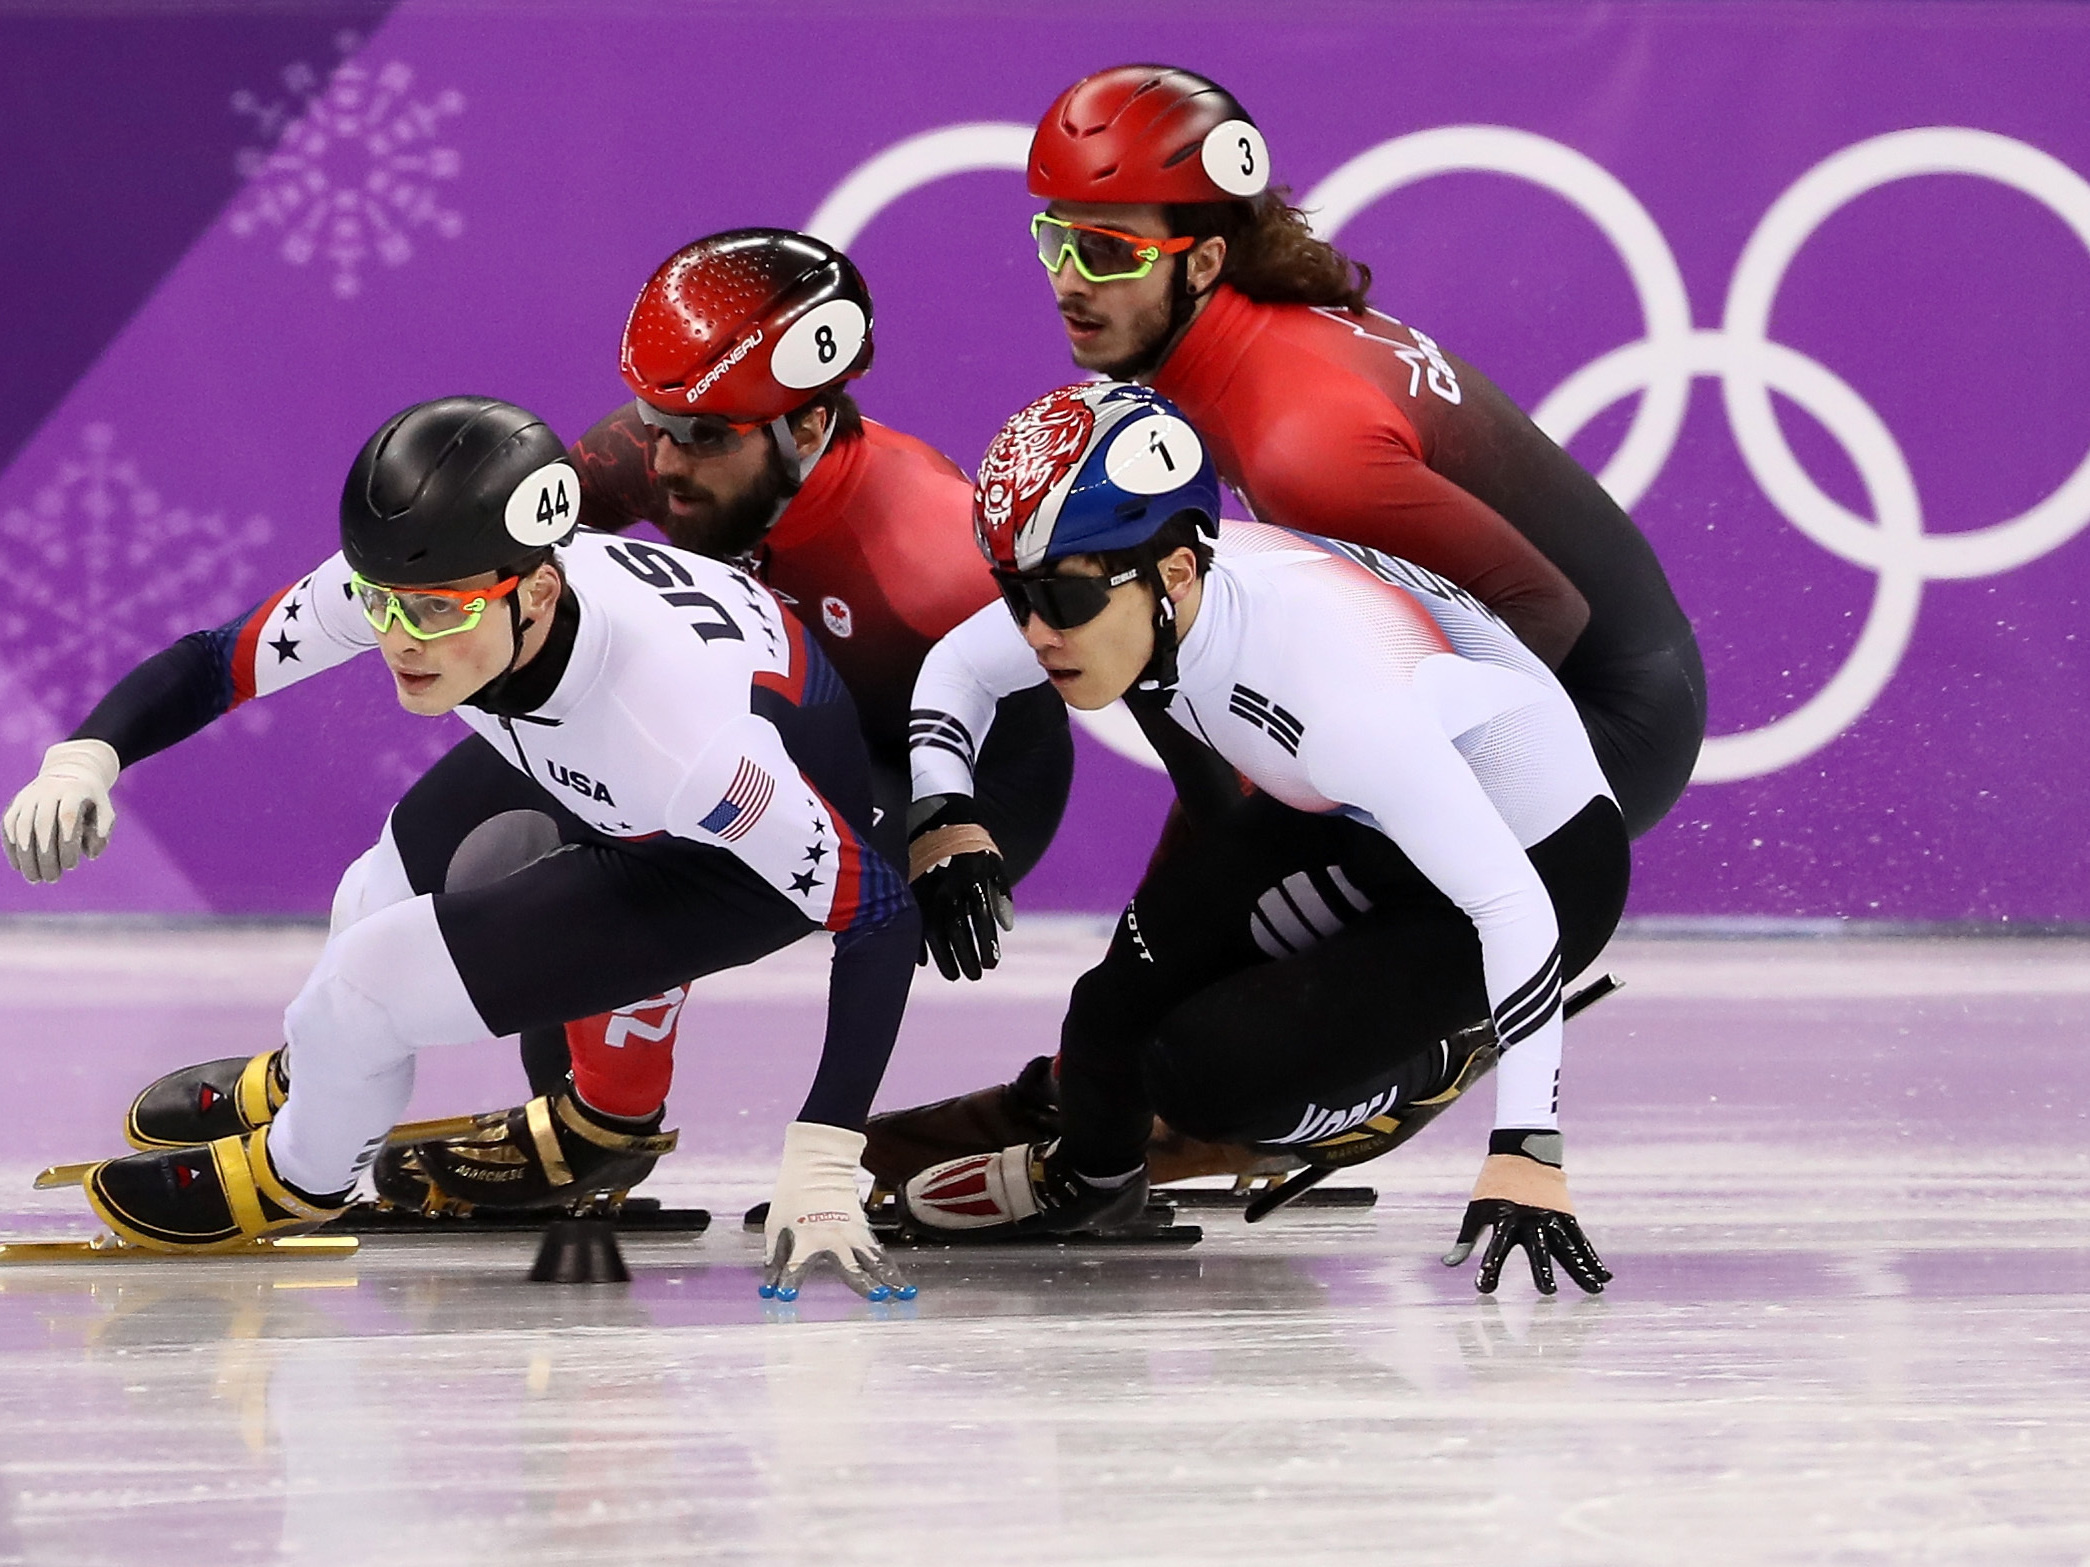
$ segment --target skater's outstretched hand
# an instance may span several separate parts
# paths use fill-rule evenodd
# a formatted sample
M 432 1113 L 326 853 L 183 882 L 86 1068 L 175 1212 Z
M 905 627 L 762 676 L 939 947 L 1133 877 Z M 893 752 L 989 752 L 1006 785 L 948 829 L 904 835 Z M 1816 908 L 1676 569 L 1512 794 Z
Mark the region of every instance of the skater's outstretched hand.
M 1497 1131 L 1464 1215 L 1456 1243 L 1441 1259 L 1445 1266 L 1457 1266 L 1467 1260 L 1483 1230 L 1493 1229 L 1476 1275 L 1476 1288 L 1493 1294 L 1511 1249 L 1524 1249 L 1536 1289 L 1549 1297 L 1556 1292 L 1553 1264 L 1556 1259 L 1574 1282 L 1587 1293 L 1598 1294 L 1613 1277 L 1582 1232 L 1573 1212 L 1561 1163 L 1561 1135 L 1551 1131 Z
M 1000 955 L 999 931 L 1013 930 L 1013 900 L 1002 856 L 985 828 L 978 824 L 969 798 L 947 795 L 927 819 L 917 824 L 910 840 L 910 876 L 923 919 L 923 962 L 932 957 L 946 980 L 979 980 L 984 970 L 998 966 Z
M 765 1265 L 760 1295 L 786 1301 L 795 1300 L 809 1271 L 824 1258 L 837 1268 L 848 1285 L 868 1300 L 912 1299 L 917 1291 L 890 1261 L 871 1232 L 856 1190 L 856 1172 L 865 1141 L 864 1134 L 815 1122 L 793 1122 L 786 1128 L 784 1156 L 765 1224 Z
M 64 872 L 76 868 L 83 858 L 97 858 L 106 848 L 116 815 L 109 793 L 121 769 L 116 751 L 104 741 L 87 739 L 62 742 L 47 749 L 40 774 L 17 794 L 4 816 L 4 843 L 8 862 L 31 883 L 56 882 Z

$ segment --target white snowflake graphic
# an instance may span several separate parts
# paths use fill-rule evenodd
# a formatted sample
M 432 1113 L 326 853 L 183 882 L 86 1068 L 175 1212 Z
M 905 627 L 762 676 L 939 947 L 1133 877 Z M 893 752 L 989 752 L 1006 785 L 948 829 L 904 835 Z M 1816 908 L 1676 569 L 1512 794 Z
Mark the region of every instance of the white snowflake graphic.
M 298 267 L 322 257 L 332 267 L 332 292 L 345 300 L 361 292 L 363 268 L 372 256 L 394 268 L 413 258 L 417 230 L 454 240 L 465 229 L 462 214 L 442 203 L 442 183 L 457 179 L 462 161 L 456 148 L 437 144 L 443 122 L 462 112 L 466 99 L 454 88 L 427 99 L 412 97 L 414 71 L 396 59 L 373 71 L 352 57 L 361 40 L 345 32 L 334 41 L 343 58 L 325 77 L 302 61 L 282 72 L 284 96 L 271 98 L 243 89 L 230 100 L 234 112 L 253 119 L 259 139 L 237 155 L 237 169 L 249 182 L 228 220 L 234 233 L 245 239 L 268 229 L 281 232 L 280 255 Z
M 4 662 L 46 720 L 69 727 L 139 662 L 189 632 L 226 623 L 258 601 L 267 585 L 258 581 L 252 554 L 271 536 L 270 522 L 260 515 L 230 524 L 223 514 L 167 505 L 131 460 L 116 453 L 113 427 L 98 423 L 85 427 L 79 452 L 62 460 L 55 476 L 28 504 L 0 511 L 0 577 L 8 589 L 0 599 L 0 662 Z M 38 715 L 17 711 L 0 714 L 0 732 L 12 741 L 30 742 Z M 250 733 L 266 728 L 269 715 L 248 703 L 234 713 Z

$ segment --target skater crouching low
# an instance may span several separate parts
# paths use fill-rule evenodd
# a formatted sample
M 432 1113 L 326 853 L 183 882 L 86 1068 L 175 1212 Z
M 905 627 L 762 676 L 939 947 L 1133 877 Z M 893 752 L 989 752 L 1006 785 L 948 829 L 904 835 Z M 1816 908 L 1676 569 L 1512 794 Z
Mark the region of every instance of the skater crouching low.
M 1148 1139 L 1157 1114 L 1177 1133 L 1327 1165 L 1353 1164 L 1401 1143 L 1500 1059 L 1496 1126 L 1449 1262 L 1463 1261 L 1484 1228 L 1495 1228 L 1477 1282 L 1492 1291 L 1509 1249 L 1525 1247 L 1537 1286 L 1550 1294 L 1555 1259 L 1591 1293 L 1610 1277 L 1579 1230 L 1565 1180 L 1558 1117 L 1562 985 L 1600 952 L 1623 908 L 1630 859 L 1625 827 L 1574 707 L 1551 672 L 1472 596 L 1408 561 L 1252 523 L 1219 525 L 1219 486 L 1199 436 L 1166 399 L 1143 387 L 1106 383 L 1062 388 L 1011 419 L 981 465 L 974 520 L 1007 602 L 966 621 L 929 656 L 916 689 L 915 812 L 930 821 L 970 789 L 964 755 L 933 738 L 952 724 L 978 736 L 1006 691 L 1048 680 L 1069 705 L 1093 710 L 1120 698 L 1178 732 L 1170 762 L 1201 746 L 1253 787 L 1171 837 L 1123 913 L 1103 962 L 1076 983 L 1061 1034 L 1056 1091 L 1060 1136 L 944 1161 L 906 1181 L 901 1200 L 915 1225 L 978 1234 L 1107 1228 L 1139 1212 L 1147 1184 Z
M 525 411 L 483 398 L 451 398 L 414 407 L 385 424 L 358 456 L 342 496 L 342 551 L 233 625 L 183 639 L 120 682 L 9 807 L 7 855 L 31 880 L 53 880 L 105 844 L 118 769 L 188 736 L 237 703 L 377 648 L 408 712 L 457 713 L 476 733 L 415 787 L 341 881 L 320 963 L 286 1013 L 283 1052 L 180 1072 L 141 1094 L 128 1119 L 133 1142 L 165 1145 L 93 1166 L 84 1180 L 92 1207 L 126 1243 L 167 1251 L 230 1249 L 334 1218 L 408 1104 L 417 1051 L 629 1008 L 706 973 L 751 962 L 823 927 L 836 936 L 827 1043 L 802 1113 L 787 1129 L 767 1240 L 763 1293 L 794 1296 L 808 1268 L 825 1258 L 872 1299 L 908 1292 L 868 1230 L 854 1188 L 863 1119 L 885 1068 L 913 972 L 919 920 L 900 874 L 866 844 L 870 783 L 854 707 L 832 669 L 774 595 L 740 570 L 679 551 L 574 532 L 579 480 L 553 432 Z M 658 1120 L 619 1118 L 569 1087 L 530 1105 L 484 1138 L 486 1163 L 538 1182 L 618 1159 L 641 1169 L 673 1142 Z

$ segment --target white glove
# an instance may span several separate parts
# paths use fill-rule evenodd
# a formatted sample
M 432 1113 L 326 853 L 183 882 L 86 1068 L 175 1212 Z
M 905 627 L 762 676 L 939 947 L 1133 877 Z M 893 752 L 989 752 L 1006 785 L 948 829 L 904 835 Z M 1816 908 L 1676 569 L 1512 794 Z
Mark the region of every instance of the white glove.
M 794 1301 L 809 1269 L 824 1256 L 833 1260 L 852 1289 L 869 1300 L 912 1299 L 917 1292 L 888 1260 L 870 1230 L 856 1187 L 857 1166 L 866 1142 L 864 1134 L 820 1123 L 794 1122 L 787 1125 L 781 1169 L 765 1223 L 765 1268 L 760 1294 L 766 1298 Z
M 17 794 L 4 817 L 5 850 L 9 863 L 31 883 L 54 882 L 85 859 L 97 858 L 106 848 L 116 815 L 109 793 L 121 771 L 116 751 L 104 741 L 89 739 L 62 742 L 47 749 L 39 776 Z

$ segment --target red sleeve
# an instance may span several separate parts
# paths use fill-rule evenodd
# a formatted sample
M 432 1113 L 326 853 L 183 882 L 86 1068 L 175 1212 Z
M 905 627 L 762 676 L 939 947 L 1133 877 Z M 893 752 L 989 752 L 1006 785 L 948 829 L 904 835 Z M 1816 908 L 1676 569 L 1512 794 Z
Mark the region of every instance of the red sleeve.
M 1471 592 L 1504 620 L 1524 643 L 1555 669 L 1566 656 L 1590 618 L 1586 600 L 1561 571 L 1492 507 L 1429 468 L 1416 453 L 1412 436 L 1382 400 L 1345 410 L 1338 392 L 1294 406 L 1258 431 L 1260 449 L 1244 466 L 1255 476 L 1251 502 L 1260 520 L 1375 548 L 1422 565 Z
M 621 532 L 642 520 L 659 523 L 661 508 L 650 456 L 652 438 L 628 401 L 596 424 L 568 449 L 580 476 L 582 496 L 580 525 L 609 532 Z

